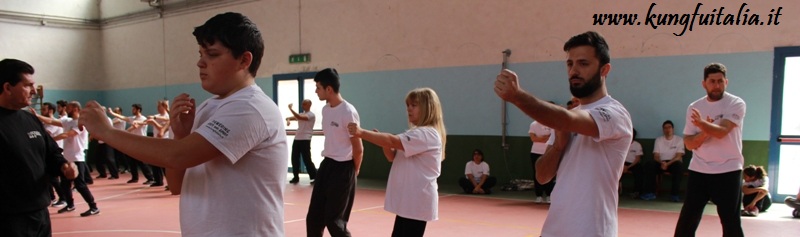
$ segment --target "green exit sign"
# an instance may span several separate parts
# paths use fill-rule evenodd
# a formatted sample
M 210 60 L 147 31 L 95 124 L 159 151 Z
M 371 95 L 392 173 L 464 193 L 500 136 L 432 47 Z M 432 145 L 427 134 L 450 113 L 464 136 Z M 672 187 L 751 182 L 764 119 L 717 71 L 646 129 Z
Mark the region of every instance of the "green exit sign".
M 294 54 L 289 56 L 289 62 L 290 64 L 299 63 L 305 63 L 310 62 L 311 58 L 310 54 Z

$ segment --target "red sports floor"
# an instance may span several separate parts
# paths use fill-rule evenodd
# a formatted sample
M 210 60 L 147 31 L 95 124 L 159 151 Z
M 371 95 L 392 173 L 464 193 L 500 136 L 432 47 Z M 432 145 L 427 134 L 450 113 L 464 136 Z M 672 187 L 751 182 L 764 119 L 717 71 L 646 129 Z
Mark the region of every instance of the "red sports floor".
M 140 184 L 125 184 L 129 175 L 125 174 L 118 180 L 98 179 L 90 188 L 101 211 L 99 215 L 81 218 L 79 214 L 89 208 L 75 192 L 76 208 L 74 212 L 56 214 L 57 208 L 50 208 L 54 236 L 69 237 L 113 236 L 117 237 L 138 236 L 180 236 L 177 196 L 172 196 L 161 187 L 150 187 Z M 500 195 L 481 196 L 440 193 L 439 220 L 427 223 L 426 236 L 494 236 L 515 237 L 538 236 L 547 213 L 547 205 L 535 204 L 530 200 L 509 199 L 499 198 Z M 358 188 L 348 228 L 354 236 L 390 236 L 395 215 L 383 210 L 384 191 L 380 189 Z M 619 208 L 619 236 L 672 236 L 679 213 L 673 211 L 662 211 L 625 208 Z M 742 217 L 743 228 L 747 236 L 767 236 L 771 237 L 788 236 L 795 237 L 800 236 L 800 219 L 791 218 L 791 210 L 783 204 L 775 204 L 769 211 L 755 218 Z M 305 220 L 311 189 L 307 179 L 302 179 L 299 185 L 287 184 L 285 196 L 285 226 L 286 236 L 305 236 Z M 705 215 L 696 236 L 722 236 L 718 217 L 714 215 Z

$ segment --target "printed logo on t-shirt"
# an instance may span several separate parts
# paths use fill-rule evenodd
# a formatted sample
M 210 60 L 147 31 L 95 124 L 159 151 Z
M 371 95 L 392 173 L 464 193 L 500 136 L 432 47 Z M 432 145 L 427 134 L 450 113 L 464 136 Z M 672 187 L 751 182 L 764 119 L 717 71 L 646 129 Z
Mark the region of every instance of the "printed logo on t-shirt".
M 330 125 L 334 127 L 339 127 L 339 124 L 334 121 L 333 122 L 332 120 Z
M 602 117 L 603 121 L 606 122 L 610 121 L 611 117 L 610 113 L 606 108 L 602 108 L 597 108 L 596 109 L 601 117 Z
M 723 117 L 723 115 L 721 114 L 714 116 L 713 120 L 716 122 L 717 121 L 721 120 Z
M 31 131 L 27 133 L 29 137 L 29 139 L 34 139 L 38 137 L 42 137 L 41 133 L 38 131 Z
M 213 120 L 208 122 L 205 126 L 220 137 L 220 138 L 224 138 L 228 136 L 230 131 L 225 125 L 215 120 Z
M 741 118 L 739 114 L 732 114 L 733 119 L 738 120 L 742 119 Z

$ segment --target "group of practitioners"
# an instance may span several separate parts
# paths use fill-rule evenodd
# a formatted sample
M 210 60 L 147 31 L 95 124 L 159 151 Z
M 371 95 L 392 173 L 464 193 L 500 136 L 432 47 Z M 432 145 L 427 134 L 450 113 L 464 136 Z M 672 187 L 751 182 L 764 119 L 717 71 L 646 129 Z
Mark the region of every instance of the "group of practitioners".
M 95 101 L 68 109 L 74 122 L 61 123 L 65 130 L 78 134 L 88 131 L 94 138 L 144 163 L 163 168 L 170 192 L 180 196 L 180 223 L 182 236 L 284 236 L 284 197 L 288 151 L 284 122 L 277 106 L 254 82 L 264 51 L 261 33 L 253 22 L 240 13 L 224 13 L 215 16 L 193 30 L 201 53 L 197 63 L 202 88 L 214 96 L 199 104 L 188 94 L 176 95 L 168 112 L 172 139 L 143 136 L 114 128 L 105 108 Z M 504 68 L 495 79 L 494 91 L 500 98 L 513 104 L 533 119 L 552 130 L 548 144 L 535 161 L 536 181 L 546 184 L 558 177 L 541 236 L 617 236 L 618 185 L 633 136 L 631 117 L 623 105 L 608 94 L 605 81 L 611 69 L 608 43 L 599 33 L 589 31 L 572 37 L 564 45 L 570 93 L 580 102 L 574 109 L 567 109 L 540 99 L 520 88 L 517 73 Z M 337 70 L 328 67 L 314 76 L 317 97 L 325 102 L 321 116 L 325 139 L 322 162 L 316 172 L 306 220 L 306 236 L 322 236 L 325 229 L 333 236 L 352 236 L 347 228 L 356 190 L 356 180 L 363 162 L 363 140 L 381 147 L 386 160 L 392 163 L 386 188 L 385 209 L 396 215 L 392 236 L 423 236 L 427 222 L 438 219 L 438 179 L 445 156 L 446 134 L 441 104 L 435 91 L 429 88 L 412 89 L 404 99 L 407 116 L 409 129 L 398 135 L 361 128 L 358 111 L 338 93 L 341 86 Z M 35 92 L 32 66 L 19 60 L 7 59 L 0 61 L 0 147 L 8 156 L 6 164 L 0 168 L 0 191 L 6 201 L 0 211 L 0 232 L 7 236 L 49 236 L 52 232 L 47 207 L 51 202 L 48 192 L 51 177 L 59 176 L 78 185 L 79 176 L 86 175 L 85 166 L 62 150 L 35 115 L 22 109 L 28 106 Z M 741 135 L 746 106 L 743 100 L 725 91 L 728 81 L 724 65 L 713 63 L 705 67 L 702 82 L 707 94 L 688 106 L 684 131 L 685 147 L 694 151 L 689 170 L 686 196 L 675 231 L 675 236 L 694 236 L 708 200 L 716 204 L 725 236 L 743 236 L 739 210 L 742 187 Z M 473 193 L 488 192 L 478 184 L 489 182 L 473 175 L 469 180 Z M 479 167 L 482 162 L 482 152 L 475 150 L 472 161 Z M 300 116 L 293 114 L 298 120 L 309 121 L 313 115 Z M 89 213 L 99 212 L 95 204 L 91 203 Z M 592 194 L 591 202 L 583 194 Z

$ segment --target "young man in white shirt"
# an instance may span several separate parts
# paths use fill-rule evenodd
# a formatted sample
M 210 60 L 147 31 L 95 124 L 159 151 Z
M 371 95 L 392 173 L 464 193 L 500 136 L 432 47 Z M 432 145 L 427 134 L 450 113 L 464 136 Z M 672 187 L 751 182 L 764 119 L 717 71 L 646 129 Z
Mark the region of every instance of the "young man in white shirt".
M 544 203 L 542 202 L 550 203 L 550 196 L 554 187 L 554 181 L 542 184 L 535 180 L 535 166 L 536 162 L 544 153 L 547 146 L 546 142 L 551 137 L 551 129 L 534 120 L 530 125 L 528 133 L 532 142 L 530 157 L 534 178 L 534 189 L 536 197 L 534 201 L 536 203 Z M 550 103 L 555 104 L 551 100 Z
M 686 196 L 675 231 L 675 236 L 694 236 L 703 214 L 703 210 L 710 199 L 716 205 L 723 231 L 723 236 L 744 236 L 742 228 L 740 215 L 742 180 L 742 172 L 744 160 L 742 153 L 742 130 L 746 109 L 746 103 L 742 99 L 725 91 L 728 84 L 727 71 L 726 67 L 719 63 L 711 63 L 704 68 L 704 76 L 702 84 L 708 94 L 692 103 L 687 107 L 686 123 L 683 131 L 686 148 L 693 150 L 693 156 L 689 165 L 689 173 Z
M 666 120 L 662 125 L 663 136 L 658 137 L 655 141 L 653 153 L 655 163 L 647 170 L 648 174 L 647 182 L 648 182 L 646 193 L 641 198 L 645 200 L 651 200 L 656 199 L 656 194 L 659 188 L 656 182 L 656 175 L 662 175 L 666 172 L 670 173 L 672 178 L 671 183 L 671 187 L 670 200 L 674 202 L 680 202 L 679 192 L 684 170 L 682 159 L 685 152 L 685 148 L 683 138 L 674 134 L 674 123 L 670 120 Z
M 623 105 L 608 95 L 605 81 L 611 67 L 607 44 L 602 36 L 592 31 L 574 36 L 565 43 L 564 50 L 568 53 L 566 62 L 570 91 L 573 96 L 579 99 L 581 105 L 570 111 L 537 98 L 521 89 L 517 75 L 506 68 L 497 76 L 494 89 L 500 98 L 512 103 L 533 119 L 553 129 L 556 135 L 553 146 L 536 162 L 536 177 L 539 182 L 548 182 L 558 174 L 558 185 L 554 188 L 552 202 L 541 235 L 545 237 L 558 236 L 618 236 L 618 223 L 617 214 L 619 180 L 626 155 L 632 139 L 632 122 L 629 114 Z M 588 200 L 585 195 L 575 195 L 583 193 L 591 194 Z
M 142 113 L 142 104 L 132 104 L 131 109 L 133 116 L 127 117 L 111 110 L 107 111 L 114 117 L 125 121 L 131 125 L 126 131 L 139 136 L 147 136 L 147 130 L 148 126 L 146 122 L 147 118 Z M 146 180 L 143 184 L 148 185 L 152 184 L 154 179 L 150 166 L 135 157 L 128 156 L 129 170 L 132 178 L 126 183 L 137 183 L 139 180 L 139 170 L 140 168 Z
M 472 160 L 467 162 L 465 166 L 465 175 L 459 178 L 459 184 L 466 194 L 491 194 L 491 189 L 496 183 L 496 178 L 490 176 L 490 167 L 484 160 L 484 153 L 479 149 L 475 149 L 473 152 L 473 156 Z
M 193 98 L 184 93 L 175 97 L 170 112 L 170 127 L 175 135 L 174 139 L 162 139 L 135 135 L 114 129 L 104 118 L 104 112 L 96 102 L 90 102 L 83 112 L 86 126 L 89 130 L 112 146 L 135 158 L 167 169 L 166 176 L 172 194 L 180 194 L 180 222 L 182 236 L 284 236 L 283 197 L 288 166 L 288 154 L 284 123 L 276 104 L 256 84 L 254 80 L 264 52 L 263 38 L 255 24 L 242 14 L 229 12 L 214 16 L 193 32 L 199 46 L 199 58 L 197 62 L 202 88 L 214 96 L 197 106 Z
M 54 137 L 55 140 L 64 140 L 64 157 L 69 161 L 75 163 L 78 169 L 78 175 L 74 180 L 70 180 L 62 176 L 60 186 L 64 194 L 67 205 L 57 212 L 62 213 L 74 211 L 75 207 L 72 192 L 72 185 L 74 184 L 75 189 L 79 192 L 85 202 L 89 205 L 90 209 L 79 215 L 84 217 L 99 214 L 100 212 L 95 202 L 92 194 L 87 185 L 86 179 L 90 176 L 89 168 L 85 161 L 85 155 L 84 151 L 88 148 L 89 139 L 87 130 L 79 124 L 81 105 L 76 100 L 68 103 L 66 110 L 71 120 L 65 121 L 62 125 L 64 132 Z
M 361 138 L 350 135 L 347 124 L 354 123 L 358 124 L 360 120 L 358 113 L 354 106 L 343 99 L 339 92 L 340 82 L 338 72 L 331 68 L 326 68 L 316 74 L 314 78 L 316 85 L 316 92 L 320 100 L 327 102 L 322 111 L 322 123 L 325 140 L 324 148 L 321 154 L 325 157 L 319 168 L 312 193 L 306 220 L 307 237 L 322 237 L 326 227 L 331 236 L 350 236 L 347 226 L 355 195 L 356 179 L 359 172 L 363 156 L 363 146 Z
M 317 170 L 311 158 L 311 140 L 313 136 L 313 127 L 316 120 L 316 116 L 311 110 L 312 101 L 306 98 L 302 103 L 303 114 L 295 112 L 291 103 L 288 105 L 290 112 L 294 115 L 286 118 L 287 126 L 290 124 L 290 121 L 297 121 L 298 125 L 292 147 L 291 158 L 293 177 L 290 182 L 291 183 L 295 184 L 299 182 L 299 178 L 301 155 L 303 164 L 306 168 L 308 174 L 312 184 L 313 184 L 316 177 Z

